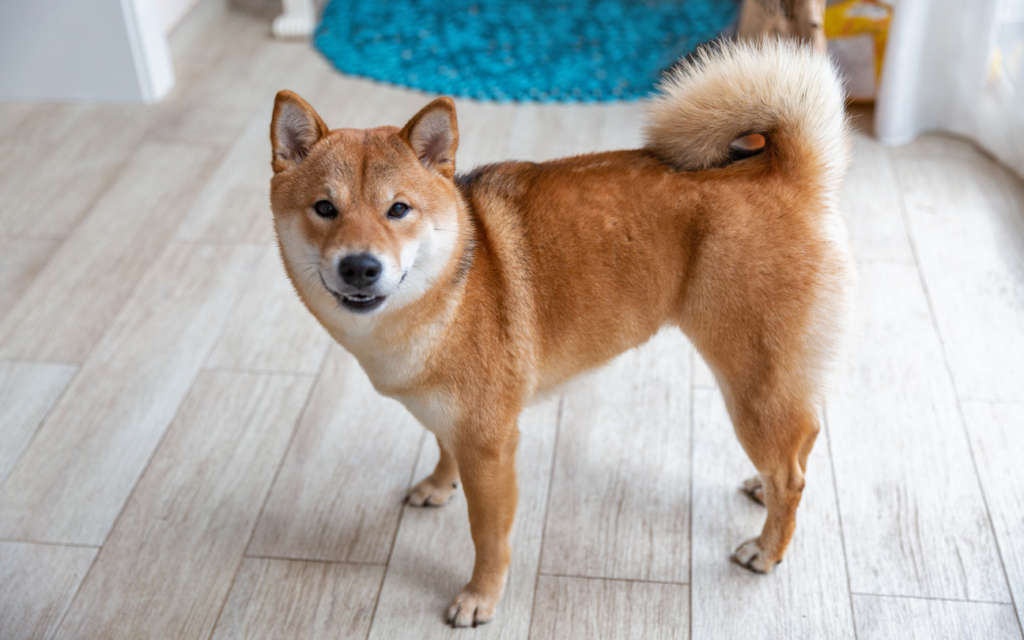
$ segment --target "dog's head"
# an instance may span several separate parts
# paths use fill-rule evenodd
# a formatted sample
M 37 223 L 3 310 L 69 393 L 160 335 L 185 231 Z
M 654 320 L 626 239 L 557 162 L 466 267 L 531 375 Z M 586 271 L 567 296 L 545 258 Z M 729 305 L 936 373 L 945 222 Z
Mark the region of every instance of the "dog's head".
M 342 330 L 370 326 L 381 316 L 399 309 L 424 295 L 452 263 L 458 240 L 459 193 L 453 179 L 458 135 L 454 103 L 446 97 L 433 100 L 402 127 L 330 130 L 312 107 L 296 94 L 283 90 L 276 97 L 271 125 L 272 160 L 271 203 L 277 232 L 288 275 L 307 304 L 323 323 Z

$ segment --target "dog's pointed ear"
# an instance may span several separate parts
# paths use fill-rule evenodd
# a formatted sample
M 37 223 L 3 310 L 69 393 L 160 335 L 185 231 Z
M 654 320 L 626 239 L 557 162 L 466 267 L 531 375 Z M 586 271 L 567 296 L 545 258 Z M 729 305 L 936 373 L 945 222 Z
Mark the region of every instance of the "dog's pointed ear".
M 270 132 L 273 153 L 272 166 L 275 174 L 298 165 L 308 154 L 313 145 L 329 132 L 328 127 L 312 107 L 298 95 L 290 91 L 285 90 L 277 93 L 274 106 Z
M 412 117 L 399 134 L 410 146 L 423 165 L 450 179 L 455 174 L 455 156 L 458 144 L 458 129 L 454 102 L 449 97 L 440 97 L 431 102 Z

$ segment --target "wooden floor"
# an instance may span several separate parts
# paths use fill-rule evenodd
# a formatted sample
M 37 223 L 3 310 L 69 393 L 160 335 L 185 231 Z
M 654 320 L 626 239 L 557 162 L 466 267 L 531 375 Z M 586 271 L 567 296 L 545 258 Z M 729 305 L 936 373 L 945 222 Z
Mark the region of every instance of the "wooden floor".
M 1024 598 L 1024 185 L 962 140 L 932 136 L 900 149 L 885 149 L 860 132 L 842 199 L 860 269 L 857 347 L 824 411 L 826 428 L 813 453 L 797 535 L 786 560 L 770 577 L 755 576 L 727 561 L 734 546 L 759 530 L 763 512 L 737 490 L 752 468 L 736 442 L 714 382 L 684 338 L 667 332 L 523 417 L 519 462 L 521 495 L 508 588 L 495 623 L 456 634 L 442 623 L 443 608 L 469 575 L 472 557 L 463 496 L 441 509 L 404 508 L 401 496 L 435 462 L 435 445 L 397 403 L 377 396 L 352 358 L 332 343 L 301 307 L 281 271 L 267 205 L 269 110 L 276 89 L 294 88 L 318 107 L 332 126 L 400 125 L 428 96 L 339 76 L 304 44 L 269 41 L 264 19 L 228 12 L 208 1 L 192 14 L 172 38 L 179 86 L 158 106 L 0 104 L 0 638 L 634 638 L 1021 639 Z M 571 106 L 460 104 L 460 168 L 511 157 L 537 159 L 639 144 L 643 105 Z

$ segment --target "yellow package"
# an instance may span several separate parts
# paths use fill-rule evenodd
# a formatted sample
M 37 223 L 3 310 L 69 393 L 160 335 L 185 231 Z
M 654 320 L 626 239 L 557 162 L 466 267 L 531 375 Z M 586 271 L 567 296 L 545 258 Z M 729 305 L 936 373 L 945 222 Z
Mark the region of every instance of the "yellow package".
M 880 80 L 887 38 L 893 9 L 890 4 L 876 0 L 843 0 L 827 7 L 825 12 L 824 27 L 830 53 L 836 61 L 846 80 L 849 97 L 858 101 L 870 101 L 875 98 Z

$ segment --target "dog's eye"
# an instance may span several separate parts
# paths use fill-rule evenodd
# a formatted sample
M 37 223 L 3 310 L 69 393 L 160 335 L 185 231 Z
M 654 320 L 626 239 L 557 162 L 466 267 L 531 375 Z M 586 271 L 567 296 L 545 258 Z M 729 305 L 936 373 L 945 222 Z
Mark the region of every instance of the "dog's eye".
M 332 203 L 326 200 L 320 200 L 315 203 L 313 207 L 318 216 L 325 218 L 335 218 L 337 215 L 337 210 Z
M 404 217 L 410 209 L 409 205 L 401 202 L 395 202 L 390 208 L 387 213 L 388 218 L 399 219 Z

